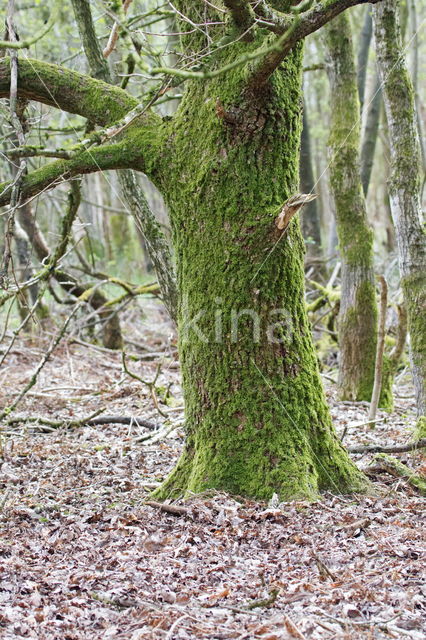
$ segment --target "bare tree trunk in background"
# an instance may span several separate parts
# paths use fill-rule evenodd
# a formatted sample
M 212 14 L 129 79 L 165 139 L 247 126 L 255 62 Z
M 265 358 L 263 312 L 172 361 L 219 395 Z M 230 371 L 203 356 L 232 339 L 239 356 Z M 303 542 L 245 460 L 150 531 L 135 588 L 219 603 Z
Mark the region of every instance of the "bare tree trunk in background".
M 392 214 L 396 232 L 401 280 L 408 317 L 408 328 L 410 336 L 410 353 L 417 405 L 418 415 L 425 420 L 426 412 L 426 236 L 422 223 L 420 196 L 420 153 L 413 87 L 406 66 L 402 47 L 399 23 L 399 9 L 397 0 L 384 0 L 374 7 L 373 12 L 374 30 L 379 71 L 383 84 L 383 92 L 389 131 L 392 164 L 389 188 Z
M 360 105 L 360 111 L 362 112 L 364 104 L 367 70 L 370 47 L 372 36 L 372 24 L 371 7 L 367 5 L 365 10 L 363 27 L 361 33 L 358 53 L 357 66 L 357 82 Z
M 301 218 L 303 235 L 306 243 L 306 257 L 305 262 L 314 268 L 314 274 L 321 272 L 321 264 L 320 259 L 323 253 L 322 251 L 321 234 L 318 205 L 317 200 L 313 200 L 304 207 Z M 315 182 L 312 161 L 309 124 L 305 101 L 303 112 L 303 119 L 301 139 L 300 164 L 300 189 L 301 193 L 310 194 L 315 188 Z M 312 259 L 312 265 L 309 260 Z
M 87 303 L 96 311 L 103 322 L 103 345 L 107 348 L 114 349 L 118 349 L 122 348 L 122 336 L 118 316 L 107 307 L 108 300 L 104 294 L 97 288 L 87 299 Z M 20 221 L 30 241 L 36 256 L 42 262 L 47 260 L 52 254 L 38 225 L 33 213 L 30 203 L 26 202 L 19 209 Z M 91 286 L 81 284 L 70 274 L 59 268 L 55 268 L 54 277 L 63 290 L 76 297 L 83 295 Z M 79 202 L 75 202 L 74 206 L 78 207 Z
M 20 279 L 28 280 L 33 276 L 31 244 L 28 236 L 21 222 L 23 211 L 23 207 L 21 206 L 16 208 L 16 213 L 14 227 L 14 239 L 17 251 L 18 263 L 21 270 Z M 30 300 L 26 291 L 22 291 L 17 298 L 20 316 L 23 321 L 28 314 L 29 303 L 35 303 L 38 293 L 38 284 L 36 283 L 29 287 Z M 46 306 L 40 302 L 35 311 L 36 315 L 40 318 L 48 316 Z M 10 163 L 11 174 L 14 180 L 18 172 L 18 166 L 13 159 Z M 19 146 L 19 141 L 16 133 L 10 139 L 12 146 Z
M 382 98 L 381 83 L 378 74 L 376 74 L 373 90 L 372 98 L 367 106 L 367 113 L 365 127 L 363 137 L 361 153 L 361 178 L 364 195 L 367 196 L 371 177 L 377 140 L 379 128 L 382 102 Z
M 409 10 L 411 18 L 411 29 L 413 34 L 412 39 L 412 73 L 411 71 L 414 92 L 417 122 L 419 137 L 423 171 L 423 178 L 425 177 L 426 169 L 426 145 L 421 116 L 421 103 L 418 89 L 419 67 L 419 30 L 416 5 L 414 0 L 410 0 L 409 5 Z

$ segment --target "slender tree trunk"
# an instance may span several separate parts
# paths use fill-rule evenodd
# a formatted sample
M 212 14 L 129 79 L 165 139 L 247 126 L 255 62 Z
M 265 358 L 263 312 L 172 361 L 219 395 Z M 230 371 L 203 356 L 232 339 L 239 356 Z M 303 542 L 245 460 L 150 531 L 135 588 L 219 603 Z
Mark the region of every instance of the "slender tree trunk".
M 342 264 L 342 287 L 339 326 L 340 361 L 339 366 L 339 387 L 342 398 L 356 400 L 370 400 L 374 381 L 375 358 L 377 334 L 377 312 L 373 263 L 373 235 L 367 220 L 365 201 L 361 188 L 359 157 L 360 138 L 359 109 L 353 48 L 349 21 L 346 14 L 342 14 L 325 28 L 329 60 L 328 68 L 331 88 L 331 129 L 329 143 L 331 155 L 330 168 L 330 180 L 335 201 L 337 228 Z
M 372 23 L 371 8 L 368 4 L 365 10 L 363 27 L 361 32 L 358 52 L 357 69 L 357 82 L 360 107 L 360 111 L 362 112 L 364 104 L 366 82 L 368 61 L 373 28 Z
M 402 288 L 408 316 L 408 329 L 410 337 L 410 355 L 419 417 L 426 415 L 426 236 L 421 220 L 420 189 L 420 155 L 413 87 L 404 61 L 399 24 L 398 3 L 393 0 L 384 0 L 374 7 L 373 15 L 376 50 L 380 76 L 382 80 L 385 106 L 389 129 L 392 165 L 389 189 L 392 214 L 396 232 Z
M 186 409 L 187 444 L 177 466 L 157 493 L 158 497 L 175 496 L 211 488 L 268 499 L 275 492 L 282 498 L 313 497 L 319 490 L 346 491 L 363 486 L 363 478 L 340 445 L 332 429 L 320 378 L 304 301 L 303 242 L 298 221 L 295 216 L 283 236 L 274 223 L 281 204 L 297 192 L 300 133 L 301 46 L 290 54 L 261 97 L 244 94 L 244 71 L 229 72 L 225 78 L 190 85 L 174 121 L 167 146 L 160 183 L 170 208 L 178 268 L 180 353 Z
M 372 96 L 366 107 L 367 111 L 365 126 L 362 137 L 361 160 L 361 179 L 365 197 L 367 196 L 373 165 L 379 126 L 382 100 L 381 93 L 381 84 L 377 73 L 374 85 Z M 367 6 L 365 10 L 365 15 L 363 28 L 361 33 L 358 53 L 357 76 L 358 93 L 360 104 L 360 110 L 362 114 L 364 106 L 368 60 L 373 29 L 371 7 Z
M 18 263 L 21 269 L 21 273 L 18 278 L 19 281 L 29 280 L 33 275 L 31 245 L 27 234 L 20 223 L 21 211 L 22 207 L 17 207 L 15 212 L 14 231 L 14 238 L 17 251 Z M 18 297 L 18 306 L 21 319 L 24 320 L 28 313 L 28 309 L 35 303 L 38 293 L 38 284 L 36 283 L 29 287 L 29 299 L 27 291 L 22 291 Z M 36 308 L 35 314 L 41 319 L 47 315 L 45 306 L 40 303 Z M 11 176 L 15 179 L 18 172 L 18 166 L 14 162 L 10 162 Z M 11 144 L 19 146 L 19 140 L 16 133 L 10 139 Z
M 361 178 L 364 195 L 367 196 L 371 177 L 377 140 L 378 135 L 382 102 L 382 95 L 380 78 L 377 73 L 374 85 L 372 96 L 367 108 L 367 114 L 363 139 L 361 153 Z
M 304 207 L 302 217 L 302 229 L 304 238 L 306 243 L 307 262 L 311 258 L 318 260 L 322 255 L 321 233 L 318 206 L 318 200 L 313 200 Z M 303 122 L 301 138 L 300 165 L 300 189 L 302 193 L 309 194 L 314 190 L 315 186 L 314 174 L 312 164 L 309 124 L 305 102 L 303 112 Z M 321 271 L 321 263 L 317 262 L 315 272 Z
M 389 410 L 393 410 L 394 405 L 393 392 L 392 390 L 396 373 L 397 373 L 404 350 L 406 342 L 407 332 L 407 314 L 404 305 L 398 305 L 398 323 L 395 344 L 390 354 L 384 354 L 383 361 L 382 383 L 381 394 L 381 406 L 385 407 Z
M 414 91 L 416 112 L 418 130 L 423 171 L 424 175 L 426 171 L 426 142 L 423 130 L 423 125 L 421 117 L 421 103 L 418 89 L 419 67 L 419 30 L 416 5 L 415 0 L 410 0 L 409 5 L 409 11 L 411 18 L 412 44 L 412 69 L 411 73 Z
M 123 195 L 132 213 L 138 229 L 143 235 L 149 256 L 153 263 L 162 295 L 163 302 L 171 318 L 176 321 L 177 295 L 177 290 L 170 250 L 161 228 L 149 206 L 143 190 L 140 186 L 133 171 L 119 171 L 119 179 Z

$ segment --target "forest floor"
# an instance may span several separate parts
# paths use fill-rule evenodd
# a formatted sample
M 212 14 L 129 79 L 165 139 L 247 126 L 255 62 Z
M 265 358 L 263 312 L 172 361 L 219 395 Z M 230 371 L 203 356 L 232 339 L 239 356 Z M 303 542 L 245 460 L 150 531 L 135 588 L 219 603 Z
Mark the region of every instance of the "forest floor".
M 105 408 L 107 414 L 142 417 L 159 427 L 157 431 L 131 425 L 43 427 L 23 422 L 4 427 L 0 482 L 2 492 L 0 518 L 0 637 L 4 639 L 35 638 L 40 640 L 157 639 L 354 639 L 425 639 L 426 615 L 424 499 L 403 480 L 381 474 L 375 478 L 376 496 L 325 496 L 313 503 L 299 501 L 268 505 L 215 493 L 195 497 L 185 504 L 180 514 L 171 514 L 146 504 L 150 493 L 174 465 L 183 444 L 182 402 L 176 351 L 170 329 L 153 306 L 139 326 L 132 322 L 132 342 L 126 345 L 129 368 L 150 382 L 161 364 L 157 385 L 157 402 L 165 417 L 158 413 L 148 387 L 124 374 L 120 355 L 70 340 L 59 345 L 13 414 L 73 421 Z M 334 384 L 325 380 L 335 426 L 347 445 L 409 442 L 415 414 L 408 373 L 398 378 L 395 411 L 389 415 L 381 411 L 374 431 L 365 426 L 368 409 L 364 404 L 336 402 Z M 43 338 L 18 338 L 0 370 L 0 409 L 10 405 L 30 379 L 50 340 L 45 333 Z M 418 472 L 426 469 L 420 451 L 397 456 Z M 355 455 L 361 467 L 369 464 L 369 456 Z

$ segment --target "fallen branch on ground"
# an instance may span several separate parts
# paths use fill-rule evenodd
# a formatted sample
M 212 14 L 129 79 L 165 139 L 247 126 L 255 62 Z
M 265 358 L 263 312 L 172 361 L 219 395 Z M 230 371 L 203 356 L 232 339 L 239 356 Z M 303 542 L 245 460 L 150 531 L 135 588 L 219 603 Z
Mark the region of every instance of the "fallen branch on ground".
M 187 509 L 183 507 L 176 505 L 172 505 L 155 501 L 146 501 L 144 504 L 160 510 L 175 516 L 179 516 L 188 515 L 189 513 Z
M 3 424 L 10 425 L 24 423 L 34 423 L 36 427 L 37 425 L 51 427 L 45 430 L 41 429 L 42 432 L 49 432 L 60 427 L 69 428 L 74 428 L 82 426 L 92 426 L 110 424 L 115 424 L 132 425 L 149 429 L 154 430 L 158 428 L 156 424 L 139 417 L 127 416 L 119 416 L 109 415 L 98 417 L 93 415 L 76 420 L 65 419 L 59 420 L 53 420 L 39 416 L 16 416 L 5 419 Z M 100 413 L 98 410 L 97 415 Z
M 403 453 L 426 447 L 426 438 L 413 442 L 403 445 L 388 446 L 376 445 L 372 445 L 358 446 L 348 447 L 348 451 L 351 453 Z

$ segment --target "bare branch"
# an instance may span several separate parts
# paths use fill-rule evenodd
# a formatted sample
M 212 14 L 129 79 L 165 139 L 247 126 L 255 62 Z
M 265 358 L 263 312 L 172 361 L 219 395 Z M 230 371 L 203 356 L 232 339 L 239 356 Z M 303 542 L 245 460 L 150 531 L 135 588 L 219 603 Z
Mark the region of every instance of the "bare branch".
M 426 439 L 421 439 L 421 440 L 412 442 L 404 445 L 394 445 L 390 446 L 384 445 L 369 445 L 348 447 L 348 451 L 352 453 L 376 453 L 380 452 L 387 453 L 402 453 L 414 451 L 426 447 Z
M 80 36 L 89 65 L 92 77 L 108 82 L 110 79 L 110 74 L 107 62 L 103 56 L 97 38 L 92 18 L 91 9 L 89 0 L 71 0 Z
M 102 52 L 104 58 L 107 58 L 111 54 L 114 49 L 119 36 L 119 24 L 116 20 L 113 25 L 108 41 L 106 46 Z M 124 0 L 121 9 L 121 15 L 119 16 L 124 18 L 130 5 L 133 0 Z

